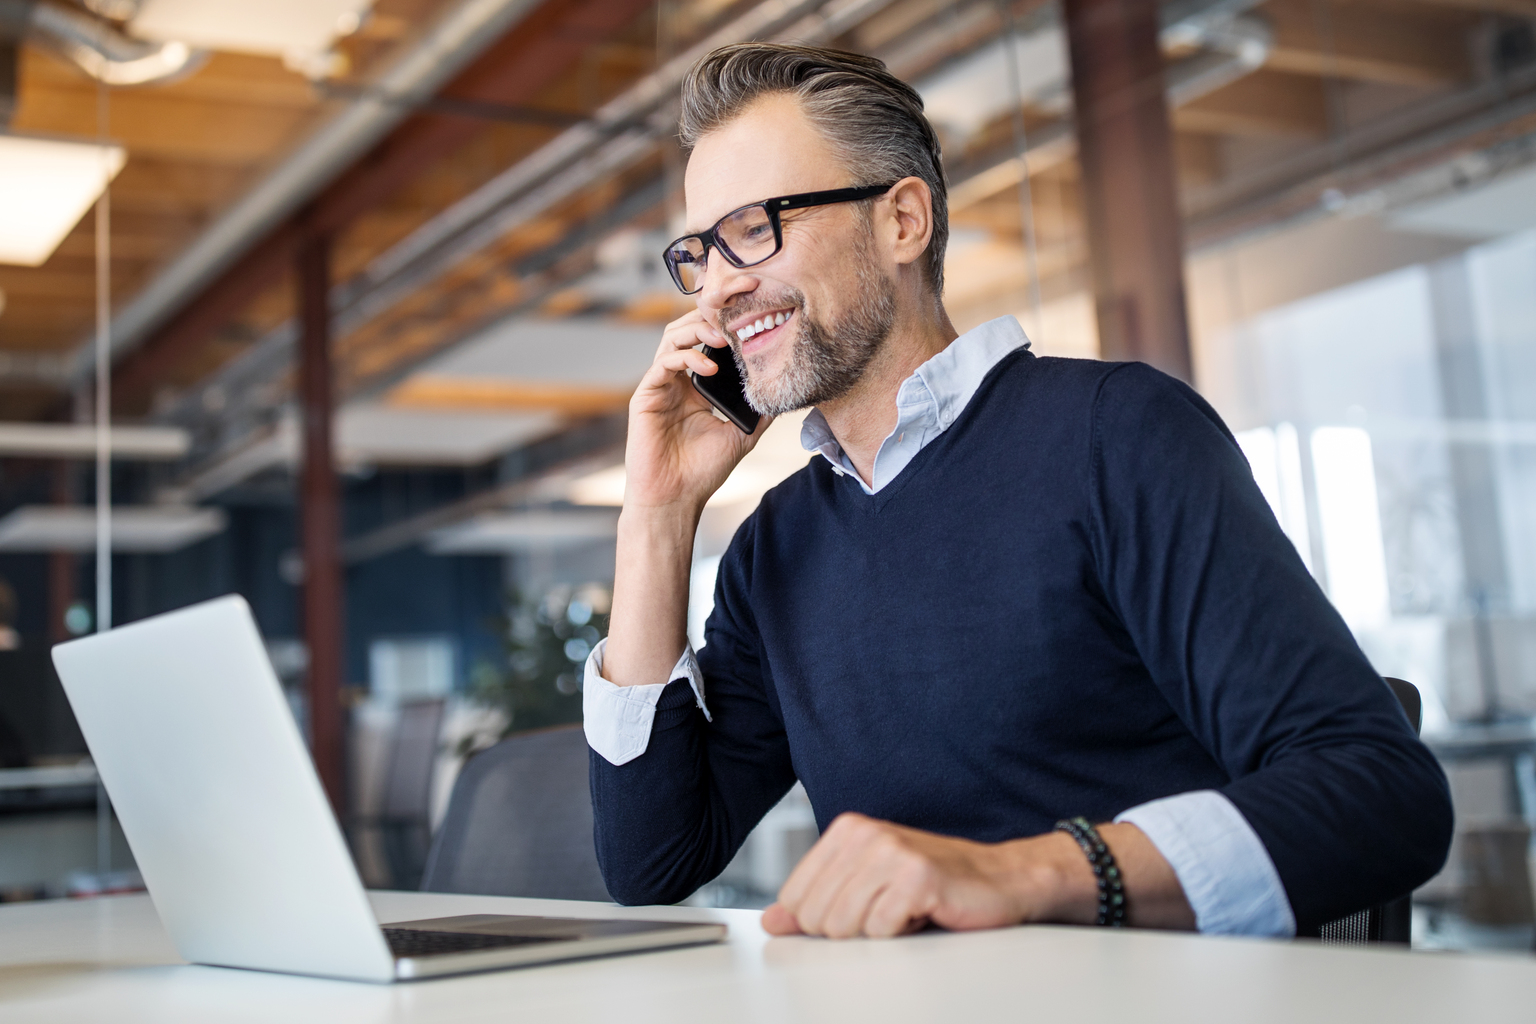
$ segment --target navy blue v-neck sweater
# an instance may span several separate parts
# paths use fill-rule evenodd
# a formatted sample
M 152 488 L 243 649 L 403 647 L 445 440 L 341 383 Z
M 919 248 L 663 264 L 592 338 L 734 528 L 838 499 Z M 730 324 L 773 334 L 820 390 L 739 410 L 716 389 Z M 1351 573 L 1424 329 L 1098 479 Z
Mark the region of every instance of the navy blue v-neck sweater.
M 954 423 L 874 496 L 818 459 L 766 495 L 724 555 L 700 661 L 712 723 L 699 712 L 684 680 L 664 690 L 646 753 L 621 767 L 591 756 L 597 849 L 609 892 L 623 904 L 677 902 L 722 871 L 749 831 L 798 778 L 804 783 L 822 829 L 844 810 L 983 842 L 1040 834 L 1072 814 L 1100 821 L 1151 799 L 1204 788 L 1223 792 L 1249 822 L 1273 859 L 1302 930 L 1411 890 L 1441 867 L 1450 841 L 1451 813 L 1445 777 L 1277 525 L 1229 431 L 1195 391 L 1143 365 L 1043 358 L 1021 351 L 1001 360 Z

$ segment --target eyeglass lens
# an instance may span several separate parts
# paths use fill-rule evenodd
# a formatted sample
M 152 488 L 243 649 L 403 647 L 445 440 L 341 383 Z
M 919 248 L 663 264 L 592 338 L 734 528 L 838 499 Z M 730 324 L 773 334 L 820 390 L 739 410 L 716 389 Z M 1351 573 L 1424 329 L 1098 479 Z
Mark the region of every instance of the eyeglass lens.
M 762 205 L 755 205 L 735 212 L 723 219 L 716 227 L 716 237 L 728 261 L 739 267 L 751 266 L 767 259 L 777 251 L 778 242 L 770 217 Z M 702 240 L 695 236 L 678 241 L 667 253 L 668 261 L 683 289 L 690 294 L 702 287 L 706 264 L 706 248 Z

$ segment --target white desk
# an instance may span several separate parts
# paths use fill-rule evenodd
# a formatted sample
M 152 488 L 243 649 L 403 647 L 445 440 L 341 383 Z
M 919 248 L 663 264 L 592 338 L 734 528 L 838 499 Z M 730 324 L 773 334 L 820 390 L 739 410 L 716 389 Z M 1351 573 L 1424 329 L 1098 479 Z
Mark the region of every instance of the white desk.
M 1536 959 L 1340 949 L 1312 945 L 1039 926 L 961 935 L 932 933 L 887 942 L 765 938 L 752 912 L 668 908 L 629 912 L 595 904 L 381 892 L 374 904 L 384 921 L 472 912 L 553 913 L 725 920 L 733 933 L 726 944 L 398 985 L 376 986 L 179 964 L 146 896 L 0 906 L 0 1019 L 9 1024 L 36 1022 L 335 1024 L 424 1021 L 658 1024 L 807 1021 L 849 1024 L 860 1022 L 1014 1021 L 1085 1024 L 1368 1022 L 1536 1021 Z

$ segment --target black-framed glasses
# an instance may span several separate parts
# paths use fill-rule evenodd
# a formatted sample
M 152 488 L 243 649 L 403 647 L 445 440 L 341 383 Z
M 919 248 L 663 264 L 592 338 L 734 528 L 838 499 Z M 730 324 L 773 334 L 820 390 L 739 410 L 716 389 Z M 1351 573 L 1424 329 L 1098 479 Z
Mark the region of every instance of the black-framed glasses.
M 869 199 L 887 192 L 895 185 L 889 184 L 828 190 L 776 197 L 741 207 L 727 214 L 706 231 L 681 237 L 671 243 L 664 252 L 664 261 L 675 283 L 684 294 L 693 294 L 702 289 L 709 248 L 713 246 L 731 264 L 739 269 L 757 265 L 777 254 L 782 247 L 781 213 L 785 211 Z

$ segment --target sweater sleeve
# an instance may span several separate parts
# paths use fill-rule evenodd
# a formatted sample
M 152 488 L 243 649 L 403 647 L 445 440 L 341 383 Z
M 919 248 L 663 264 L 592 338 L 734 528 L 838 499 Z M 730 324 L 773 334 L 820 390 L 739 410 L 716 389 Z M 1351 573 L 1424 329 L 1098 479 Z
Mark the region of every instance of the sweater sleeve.
M 1105 598 L 1127 630 L 1153 681 L 1182 720 L 1232 780 L 1221 790 L 1258 834 L 1276 867 L 1302 935 L 1327 921 L 1407 893 L 1431 877 L 1445 861 L 1453 827 L 1448 788 L 1442 771 L 1276 523 L 1235 441 L 1212 409 L 1193 390 L 1143 365 L 1126 364 L 1105 375 L 1094 403 L 1089 496 L 1094 553 Z
M 706 625 L 706 644 L 697 657 L 708 691 L 708 718 L 686 679 L 670 681 L 655 704 L 649 740 L 642 753 L 618 766 L 593 751 L 589 762 L 596 848 L 607 890 L 621 905 L 676 903 L 719 875 L 755 825 L 787 792 L 795 780 L 783 724 L 767 693 L 759 645 L 747 600 L 753 519 L 748 518 L 720 563 L 715 608 Z

